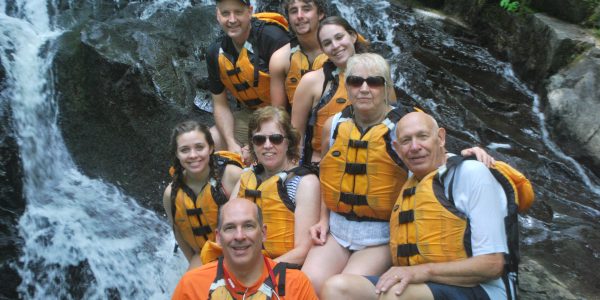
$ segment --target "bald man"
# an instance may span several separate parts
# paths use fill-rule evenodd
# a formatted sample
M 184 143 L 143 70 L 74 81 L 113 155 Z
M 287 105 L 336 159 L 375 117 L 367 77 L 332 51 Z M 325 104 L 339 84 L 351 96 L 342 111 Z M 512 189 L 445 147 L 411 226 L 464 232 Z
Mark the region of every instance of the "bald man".
M 430 115 L 420 112 L 406 114 L 397 124 L 397 139 L 394 143 L 395 150 L 411 172 L 393 209 L 390 224 L 390 247 L 393 266 L 380 277 L 368 277 L 344 274 L 333 277 L 326 282 L 322 294 L 322 299 L 507 299 L 507 288 L 500 278 L 504 270 L 504 253 L 508 252 L 504 221 L 506 214 L 506 197 L 502 188 L 484 164 L 473 160 L 464 161 L 457 166 L 446 166 L 450 154 L 446 154 L 445 143 L 446 133 Z
M 220 208 L 216 232 L 216 240 L 223 250 L 223 256 L 218 260 L 188 272 L 182 277 L 173 295 L 173 299 L 252 299 L 266 296 L 270 299 L 317 299 L 313 289 L 308 279 L 301 271 L 291 268 L 285 263 L 278 263 L 264 256 L 261 251 L 262 245 L 265 240 L 267 227 L 263 223 L 262 212 L 256 204 L 246 199 L 238 198 L 229 201 Z

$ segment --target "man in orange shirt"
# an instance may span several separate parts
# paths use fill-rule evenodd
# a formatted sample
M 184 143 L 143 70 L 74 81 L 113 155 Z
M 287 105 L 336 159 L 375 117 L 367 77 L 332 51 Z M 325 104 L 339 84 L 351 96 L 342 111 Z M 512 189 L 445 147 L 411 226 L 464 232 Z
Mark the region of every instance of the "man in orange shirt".
M 217 229 L 215 230 L 217 243 L 223 248 L 223 256 L 218 260 L 188 272 L 182 277 L 174 292 L 173 299 L 275 299 L 286 300 L 303 299 L 314 300 L 318 299 L 308 279 L 301 271 L 291 268 L 285 263 L 278 263 L 264 256 L 261 251 L 262 245 L 265 240 L 267 227 L 263 223 L 261 211 L 256 204 L 246 199 L 238 198 L 229 201 L 221 207 L 218 219 Z

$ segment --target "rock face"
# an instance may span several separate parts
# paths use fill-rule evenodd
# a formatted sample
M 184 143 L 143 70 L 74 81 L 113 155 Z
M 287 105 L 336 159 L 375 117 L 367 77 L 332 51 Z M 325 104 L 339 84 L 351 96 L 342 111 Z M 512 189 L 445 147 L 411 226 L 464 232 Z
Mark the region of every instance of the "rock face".
M 600 49 L 594 48 L 583 54 L 573 63 L 550 78 L 550 82 L 547 86 L 548 94 L 548 104 L 546 110 L 549 117 L 548 121 L 552 126 L 556 140 L 564 141 L 566 151 L 577 157 L 581 161 L 600 167 L 600 120 Z M 596 174 L 600 176 L 598 169 L 594 168 Z M 580 149 L 584 151 L 575 151 Z
M 54 61 L 57 78 L 57 90 L 62 91 L 59 96 L 60 110 L 60 124 L 69 150 L 77 164 L 91 177 L 99 177 L 121 185 L 141 202 L 157 211 L 162 211 L 161 195 L 168 179 L 169 157 L 167 151 L 171 129 L 175 124 L 188 118 L 200 118 L 208 122 L 209 117 L 193 111 L 194 98 L 207 96 L 199 89 L 206 85 L 201 79 L 206 72 L 203 55 L 210 39 L 205 40 L 200 37 L 211 36 L 214 25 L 214 10 L 205 8 L 189 8 L 181 15 L 167 12 L 157 13 L 150 20 L 120 18 L 103 22 L 91 21 L 82 28 L 81 33 L 75 31 L 64 35 L 59 43 L 61 47 Z M 120 145 L 118 156 L 114 151 L 114 144 Z M 165 178 L 161 184 L 156 184 L 158 178 Z
M 541 97 L 543 107 L 547 103 L 545 112 L 550 118 L 548 124 L 555 140 L 563 150 L 576 158 L 582 163 L 594 166 L 592 170 L 600 170 L 600 131 L 594 121 L 600 119 L 600 110 L 598 110 L 598 73 L 597 54 L 599 42 L 588 30 L 555 18 L 543 13 L 531 14 L 511 14 L 499 7 L 497 1 L 486 1 L 467 0 L 463 1 L 443 1 L 443 9 L 446 13 L 457 15 L 468 22 L 479 34 L 483 42 L 496 52 L 500 56 L 511 63 L 515 72 L 533 88 Z M 598 18 L 594 12 L 600 10 L 600 5 L 587 1 L 560 1 L 532 1 L 532 5 L 543 3 L 543 10 L 565 20 L 594 25 Z
M 22 242 L 17 233 L 17 226 L 18 220 L 24 209 L 25 203 L 22 193 L 22 171 L 20 158 L 18 154 L 18 148 L 11 125 L 10 110 L 8 99 L 2 97 L 0 100 L 0 208 L 0 234 L 2 237 L 0 240 L 0 282 L 2 282 L 0 289 L 0 298 L 14 299 L 19 298 L 15 288 L 20 284 L 20 278 L 15 271 L 10 265 L 16 263 L 18 257 L 20 245 Z M 4 81 L 5 75 L 1 63 L 0 65 L 0 95 L 4 90 Z

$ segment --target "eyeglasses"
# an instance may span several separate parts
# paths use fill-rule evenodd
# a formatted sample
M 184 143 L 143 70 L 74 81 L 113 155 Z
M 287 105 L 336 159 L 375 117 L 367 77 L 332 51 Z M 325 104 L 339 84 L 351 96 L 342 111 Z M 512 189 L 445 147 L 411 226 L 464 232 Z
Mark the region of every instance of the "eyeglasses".
M 251 140 L 254 145 L 257 146 L 262 146 L 267 140 L 267 139 L 274 145 L 279 145 L 283 142 L 285 138 L 283 135 L 279 134 L 266 135 L 262 135 L 256 134 L 258 135 L 253 135 Z
M 360 88 L 366 80 L 368 86 L 372 88 L 378 88 L 384 86 L 386 81 L 384 77 L 380 76 L 370 76 L 366 78 L 350 75 L 352 76 L 347 76 L 346 80 L 346 84 L 354 88 Z

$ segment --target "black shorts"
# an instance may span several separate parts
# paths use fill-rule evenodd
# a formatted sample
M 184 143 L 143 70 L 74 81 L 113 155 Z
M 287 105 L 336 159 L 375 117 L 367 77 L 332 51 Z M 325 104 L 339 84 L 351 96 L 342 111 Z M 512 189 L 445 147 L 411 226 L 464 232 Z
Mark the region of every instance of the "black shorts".
M 443 284 L 430 282 L 426 282 L 433 295 L 435 300 L 491 300 L 483 288 L 479 285 L 474 287 L 463 287 Z M 380 277 L 378 276 L 363 276 L 367 279 L 375 286 Z

